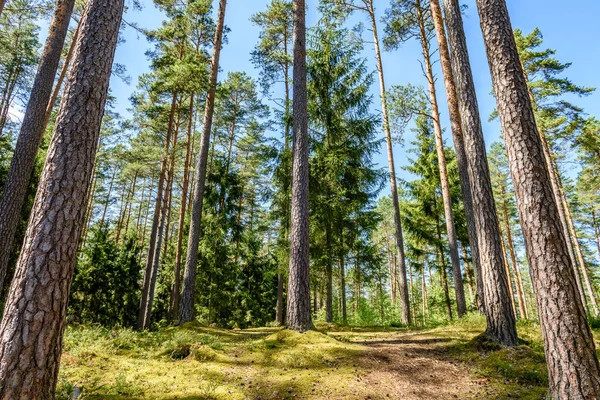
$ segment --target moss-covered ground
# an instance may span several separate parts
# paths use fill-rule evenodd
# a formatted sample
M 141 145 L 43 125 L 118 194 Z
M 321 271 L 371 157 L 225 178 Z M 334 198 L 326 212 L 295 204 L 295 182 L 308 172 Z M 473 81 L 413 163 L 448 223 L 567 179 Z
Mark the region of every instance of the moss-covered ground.
M 443 399 L 539 399 L 545 396 L 547 379 L 539 327 L 532 323 L 519 325 L 519 335 L 525 343 L 515 348 L 504 348 L 493 344 L 480 335 L 486 324 L 481 316 L 468 316 L 461 321 L 431 329 L 412 330 L 399 328 L 358 328 L 319 324 L 318 330 L 301 334 L 276 328 L 264 328 L 244 330 L 225 330 L 200 326 L 194 323 L 153 332 L 137 332 L 130 330 L 114 330 L 85 326 L 69 327 L 66 332 L 59 380 L 58 399 L 71 399 L 76 391 L 78 399 L 224 399 L 228 400 L 245 399 Z

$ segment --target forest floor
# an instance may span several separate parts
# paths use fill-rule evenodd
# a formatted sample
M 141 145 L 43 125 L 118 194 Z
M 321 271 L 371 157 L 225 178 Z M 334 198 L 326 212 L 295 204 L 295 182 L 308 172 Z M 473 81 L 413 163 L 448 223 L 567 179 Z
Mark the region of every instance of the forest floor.
M 472 315 L 452 324 L 430 329 L 367 328 L 318 325 L 319 330 L 301 334 L 275 328 L 228 330 L 204 327 L 194 323 L 153 332 L 137 332 L 130 330 L 108 330 L 96 327 L 69 327 L 66 332 L 59 380 L 58 399 L 224 399 L 229 400 L 310 399 L 539 399 L 544 397 L 547 379 L 539 328 L 533 324 L 519 324 L 519 336 L 527 343 L 512 349 L 495 346 L 479 335 L 486 327 L 482 317 Z

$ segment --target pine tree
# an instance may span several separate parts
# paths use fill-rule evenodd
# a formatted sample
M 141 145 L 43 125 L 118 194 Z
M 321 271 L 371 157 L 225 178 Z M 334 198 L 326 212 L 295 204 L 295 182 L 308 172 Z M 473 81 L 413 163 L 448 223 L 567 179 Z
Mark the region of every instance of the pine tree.
M 575 272 L 567 250 L 567 237 L 562 234 L 561 221 L 550 181 L 551 170 L 547 167 L 542 144 L 536 124 L 533 108 L 524 76 L 505 1 L 501 0 L 476 0 L 496 97 L 499 114 L 507 147 L 510 169 L 516 191 L 517 201 L 526 247 L 541 323 L 550 382 L 550 395 L 555 398 L 592 398 L 600 396 L 600 369 L 591 332 L 586 319 L 585 309 L 578 295 L 575 283 Z
M 0 201 L 0 235 L 4 238 L 0 245 L 0 288 L 2 287 L 6 276 L 9 261 L 21 209 L 24 203 L 31 174 L 33 170 L 39 146 L 43 135 L 46 110 L 48 107 L 55 75 L 58 67 L 75 0 L 58 0 L 56 6 L 45 47 L 34 83 L 17 142 Z
M 0 398 L 9 399 L 28 397 L 40 399 L 54 399 L 69 290 L 73 275 L 76 251 L 85 211 L 102 117 L 108 90 L 108 85 L 123 9 L 123 0 L 90 0 L 87 5 L 80 40 L 77 47 L 59 112 L 54 134 L 40 183 L 27 233 L 7 302 L 1 326 L 4 334 L 0 342 L 1 371 L 0 376 Z M 56 304 L 49 312 L 46 304 Z M 45 363 L 36 362 L 40 357 Z

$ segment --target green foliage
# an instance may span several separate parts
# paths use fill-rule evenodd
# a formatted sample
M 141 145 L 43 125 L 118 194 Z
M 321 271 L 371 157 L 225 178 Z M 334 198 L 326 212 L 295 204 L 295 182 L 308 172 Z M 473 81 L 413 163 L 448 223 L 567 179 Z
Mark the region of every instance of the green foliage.
M 78 260 L 71 292 L 70 312 L 73 317 L 81 322 L 101 324 L 105 326 L 133 326 L 139 303 L 139 285 L 141 267 L 138 261 L 139 250 L 133 239 L 126 240 L 125 244 L 119 247 L 109 238 L 109 230 L 101 227 L 93 230 L 87 245 L 83 248 Z

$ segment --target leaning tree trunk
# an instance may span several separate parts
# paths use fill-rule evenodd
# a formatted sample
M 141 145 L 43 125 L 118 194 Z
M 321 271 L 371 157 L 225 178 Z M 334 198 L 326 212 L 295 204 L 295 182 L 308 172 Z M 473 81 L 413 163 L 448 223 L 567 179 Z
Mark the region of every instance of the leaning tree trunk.
M 294 0 L 294 16 L 293 39 L 294 46 L 293 83 L 293 151 L 290 237 L 290 255 L 289 274 L 287 292 L 287 311 L 286 326 L 290 329 L 303 332 L 312 328 L 312 324 L 310 308 L 309 261 L 309 165 L 307 91 L 306 51 L 305 0 Z
M 0 400 L 24 399 L 54 400 L 69 293 L 76 259 L 76 251 L 84 218 L 112 65 L 123 9 L 123 0 L 88 0 L 81 31 L 81 38 L 76 49 L 43 172 L 40 181 L 29 224 L 0 327 Z
M 475 250 L 475 255 L 474 260 L 476 275 L 476 280 L 482 280 L 480 267 L 478 237 L 473 207 L 473 199 L 471 188 L 468 164 L 469 164 L 468 154 L 465 149 L 464 135 L 454 76 L 441 8 L 438 0 L 430 0 L 430 6 L 435 27 L 447 98 L 452 131 L 458 167 L 468 232 L 470 242 Z M 484 297 L 484 295 L 478 295 L 478 297 Z M 454 271 L 455 277 L 456 280 L 456 271 Z M 475 158 L 473 153 L 471 157 Z
M 394 211 L 395 236 L 399 257 L 399 267 L 401 311 L 401 315 L 402 323 L 407 325 L 411 323 L 408 282 L 407 281 L 407 270 L 404 249 L 404 244 L 398 195 L 393 150 L 393 145 L 390 128 L 386 95 L 386 89 L 379 41 L 376 20 L 373 2 L 369 0 L 369 8 L 368 12 L 370 17 L 374 39 L 378 75 L 379 77 L 383 122 L 383 126 L 386 138 L 387 154 L 389 170 L 391 193 Z
M 458 245 L 455 227 L 447 168 L 446 155 L 445 155 L 441 124 L 433 71 L 430 55 L 429 44 L 425 27 L 425 22 L 422 8 L 418 8 L 420 33 L 420 36 L 425 64 L 425 72 L 428 83 L 436 148 L 444 212 L 451 262 L 455 284 L 455 292 L 458 315 L 460 317 L 466 313 L 466 303 L 458 250 Z M 460 121 L 454 128 L 458 127 L 460 132 Z
M 21 209 L 24 203 L 39 147 L 43 136 L 45 112 L 50 98 L 55 77 L 58 67 L 75 0 L 58 0 L 45 45 L 21 128 L 0 202 L 0 259 L 0 288 L 3 287 L 17 227 L 21 214 Z
M 195 183 L 192 195 L 192 208 L 185 268 L 180 306 L 179 324 L 194 320 L 194 312 L 196 277 L 198 252 L 204 195 L 204 191 L 206 180 L 208 155 L 214 111 L 215 95 L 218 76 L 220 55 L 222 43 L 227 0 L 220 0 L 218 19 L 214 39 L 214 45 L 208 91 L 205 106 L 204 120 L 194 178 Z
M 600 368 L 591 331 L 588 325 L 584 307 L 577 292 L 573 266 L 567 250 L 567 238 L 563 233 L 557 203 L 554 199 L 549 170 L 546 165 L 543 150 L 519 57 L 505 0 L 477 0 L 477 4 L 497 102 L 497 106 L 507 147 L 510 170 L 515 186 L 518 209 L 523 231 L 532 280 L 534 284 L 549 374 L 550 396 L 555 399 L 585 399 L 600 398 Z
M 457 0 L 444 0 L 449 42 L 452 53 L 453 70 L 464 138 L 474 210 L 482 279 L 484 286 L 484 302 L 487 318 L 487 333 L 505 345 L 513 345 L 517 344 L 516 320 L 508 298 L 508 278 L 505 273 L 504 264 L 505 255 L 502 251 L 500 236 L 484 140 L 476 95 L 459 4 Z

